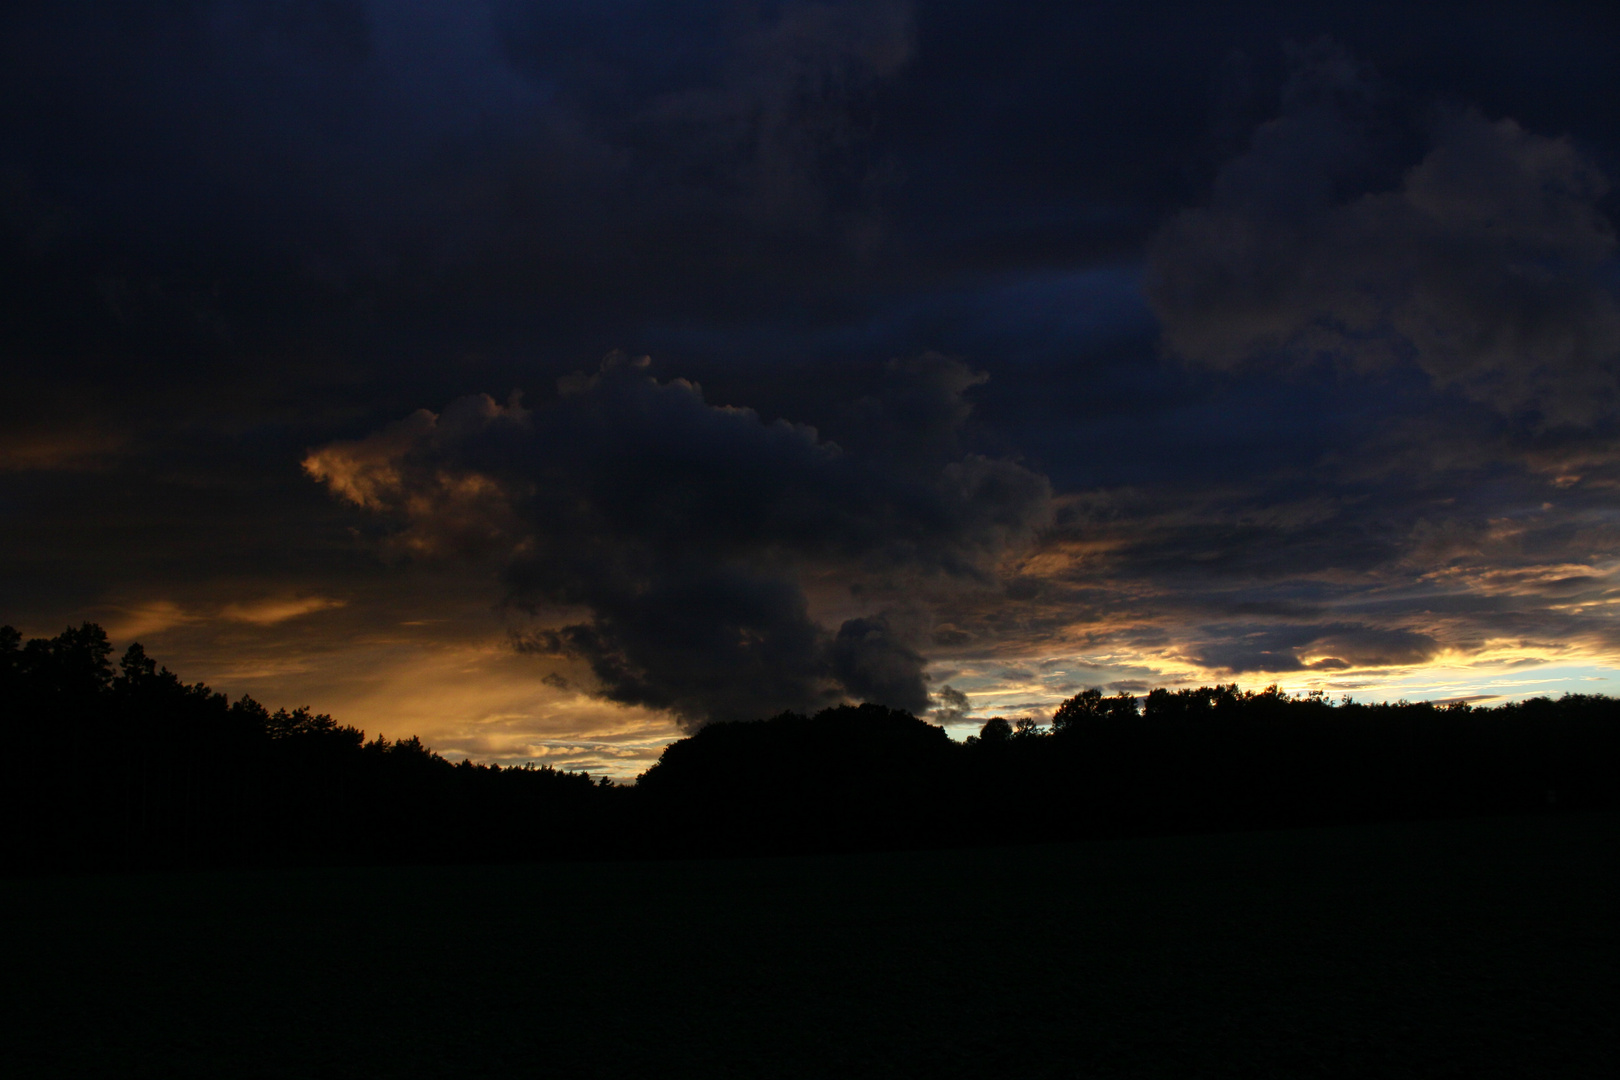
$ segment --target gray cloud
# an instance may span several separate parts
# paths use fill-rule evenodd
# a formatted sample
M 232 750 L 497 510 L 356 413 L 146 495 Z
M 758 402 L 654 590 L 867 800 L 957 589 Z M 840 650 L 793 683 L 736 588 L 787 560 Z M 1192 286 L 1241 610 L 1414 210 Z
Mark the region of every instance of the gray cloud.
M 1307 667 L 1318 669 L 1403 666 L 1419 664 L 1431 659 L 1441 650 L 1437 641 L 1431 636 L 1409 630 L 1360 627 L 1332 628 L 1328 633 L 1313 639 L 1299 651 Z
M 893 457 L 847 450 L 804 425 L 764 421 L 750 410 L 709 404 L 694 383 L 654 380 L 641 362 L 612 356 L 597 374 L 563 379 L 561 396 L 533 410 L 480 397 L 462 399 L 436 415 L 423 410 L 365 439 L 329 445 L 309 454 L 305 469 L 346 501 L 394 519 L 393 546 L 418 555 L 496 555 L 503 563 L 510 607 L 537 621 L 518 636 L 523 648 L 575 657 L 589 664 L 605 697 L 669 710 L 689 722 L 754 716 L 854 697 L 920 711 L 929 703 L 916 643 L 927 633 L 926 619 L 896 617 L 895 604 L 918 605 L 933 592 L 993 586 L 1001 558 L 1028 542 L 1048 518 L 1049 488 L 1044 478 L 1011 461 L 975 456 Z M 830 632 L 812 617 L 804 582 L 813 579 L 847 585 L 842 603 L 868 607 Z M 955 362 L 938 359 L 895 370 L 925 383 L 953 380 L 959 393 L 975 383 Z M 881 402 L 870 421 L 887 422 Z
M 934 721 L 943 726 L 947 726 L 963 722 L 972 710 L 971 702 L 964 692 L 945 684 L 939 689 L 934 714 Z
M 1071 673 L 1083 665 L 1100 673 L 1086 682 L 1289 677 L 1289 681 L 1338 686 L 1374 669 L 1393 679 L 1415 669 L 1484 663 L 1499 671 L 1513 664 L 1612 664 L 1620 645 L 1609 614 L 1620 589 L 1620 535 L 1612 511 L 1614 456 L 1605 439 L 1555 440 L 1532 468 L 1520 443 L 1452 431 L 1463 418 L 1439 415 L 1426 443 L 1365 441 L 1350 452 L 1301 463 L 1287 462 L 1224 488 L 1177 486 L 1096 491 L 1059 498 L 1056 524 L 1024 559 L 1020 571 L 1045 581 L 1039 596 L 1016 606 L 968 595 L 950 608 L 951 636 L 935 639 L 937 657 L 1003 681 L 1018 674 L 1007 662 L 1057 654 Z
M 1237 627 L 1205 627 L 1220 633 L 1220 637 L 1194 646 L 1191 658 L 1203 667 L 1230 674 L 1291 672 L 1307 670 L 1332 671 L 1354 668 L 1411 666 L 1428 661 L 1440 652 L 1440 646 L 1431 636 L 1405 629 L 1348 624 L 1255 627 L 1252 623 Z
M 1471 111 L 1447 110 L 1429 122 L 1431 147 L 1392 190 L 1365 190 L 1375 166 L 1376 90 L 1342 52 L 1326 47 L 1302 58 L 1280 116 L 1256 130 L 1250 149 L 1223 169 L 1209 207 L 1184 212 L 1167 224 L 1150 247 L 1150 294 L 1170 350 L 1190 360 L 1226 368 L 1255 361 L 1309 364 L 1327 356 L 1366 369 L 1412 360 L 1441 388 L 1449 388 L 1510 415 L 1530 412 L 1549 425 L 1590 423 L 1614 415 L 1620 359 L 1620 303 L 1613 284 L 1614 231 L 1598 206 L 1608 182 L 1568 139 L 1537 136 L 1509 119 L 1492 122 Z

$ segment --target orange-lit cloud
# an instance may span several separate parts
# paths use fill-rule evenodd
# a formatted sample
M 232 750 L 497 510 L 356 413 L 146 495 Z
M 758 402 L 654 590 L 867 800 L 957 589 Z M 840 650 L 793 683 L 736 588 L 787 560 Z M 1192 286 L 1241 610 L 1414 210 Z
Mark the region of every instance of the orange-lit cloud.
M 271 625 L 317 612 L 343 607 L 346 601 L 324 596 L 301 596 L 268 598 L 250 602 L 231 602 L 220 608 L 219 615 L 223 619 L 262 625 Z
M 202 616 L 189 611 L 173 601 L 157 600 L 126 607 L 113 608 L 106 618 L 106 629 L 114 640 L 134 639 L 164 631 L 201 620 Z
M 172 600 L 160 599 L 135 604 L 112 606 L 105 617 L 108 632 L 114 639 L 132 639 L 193 625 L 212 622 L 243 623 L 259 626 L 271 626 L 308 615 L 346 606 L 345 600 L 320 595 L 290 595 L 265 597 L 249 601 L 183 604 Z

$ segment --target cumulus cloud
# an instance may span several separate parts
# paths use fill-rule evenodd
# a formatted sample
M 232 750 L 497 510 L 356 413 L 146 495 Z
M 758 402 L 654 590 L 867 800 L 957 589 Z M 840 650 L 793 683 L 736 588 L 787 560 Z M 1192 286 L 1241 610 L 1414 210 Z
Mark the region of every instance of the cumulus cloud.
M 521 648 L 584 660 L 609 699 L 667 710 L 689 723 L 759 716 L 783 708 L 807 709 L 851 697 L 921 711 L 929 704 L 918 642 L 929 628 L 914 612 L 934 592 L 993 585 L 1003 558 L 1029 541 L 1048 519 L 1050 490 L 1044 478 L 1009 460 L 937 453 L 926 465 L 919 457 L 845 448 L 804 425 L 765 421 L 750 409 L 709 404 L 696 384 L 650 377 L 645 363 L 614 355 L 596 373 L 563 379 L 557 399 L 533 410 L 481 396 L 459 400 L 439 415 L 423 411 L 365 439 L 321 447 L 305 459 L 306 471 L 346 502 L 391 516 L 404 545 L 417 554 L 497 553 L 503 559 L 509 609 L 533 618 L 517 637 Z M 812 612 L 806 583 L 833 583 L 838 608 L 865 607 L 829 630 Z M 960 394 L 977 380 L 936 357 L 911 372 L 922 383 L 954 380 Z
M 1430 148 L 1391 190 L 1366 190 L 1375 161 L 1376 87 L 1341 51 L 1325 46 L 1301 58 L 1280 116 L 1257 129 L 1248 151 L 1224 167 L 1209 206 L 1184 212 L 1165 225 L 1150 249 L 1149 292 L 1169 349 L 1189 360 L 1225 368 L 1257 361 L 1301 364 L 1332 357 L 1364 368 L 1411 360 L 1435 383 L 1510 415 L 1532 414 L 1548 425 L 1585 425 L 1614 414 L 1620 365 L 1620 302 L 1613 284 L 1614 229 L 1598 207 L 1608 181 L 1569 140 L 1531 133 L 1509 118 L 1493 122 L 1472 111 L 1447 110 L 1429 123 Z
M 505 407 L 484 395 L 457 400 L 440 414 L 422 409 L 363 440 L 338 443 L 309 453 L 302 464 L 306 472 L 344 500 L 367 510 L 397 512 L 408 524 L 391 538 L 394 545 L 416 555 L 469 555 L 510 548 L 520 530 L 512 515 L 513 502 L 523 491 L 509 489 L 503 479 L 452 459 L 443 452 L 478 439 L 499 441 L 503 435 L 524 424 L 527 414 L 515 395 Z

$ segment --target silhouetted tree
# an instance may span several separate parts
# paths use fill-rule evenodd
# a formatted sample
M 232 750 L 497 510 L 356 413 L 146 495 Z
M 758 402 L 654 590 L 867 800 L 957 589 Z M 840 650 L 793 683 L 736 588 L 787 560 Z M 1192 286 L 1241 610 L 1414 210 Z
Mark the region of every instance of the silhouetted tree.
M 646 823 L 675 851 L 820 850 L 916 842 L 935 833 L 957 747 L 942 729 L 900 711 L 869 704 L 828 709 L 810 717 L 788 712 L 763 721 L 714 723 L 667 747 L 658 762 L 638 779 L 637 794 L 650 813 Z
M 583 773 L 451 765 L 415 738 L 367 743 L 362 732 L 307 708 L 271 712 L 245 695 L 234 703 L 202 684 L 187 685 L 132 643 L 112 671 L 110 645 L 100 627 L 88 624 L 24 644 L 14 627 L 0 627 L 0 728 L 9 752 L 0 759 L 0 866 L 108 867 L 217 864 L 262 861 L 357 861 L 595 854 L 602 830 L 612 828 L 624 790 L 596 785 Z
M 1016 739 L 1024 739 L 1036 737 L 1046 734 L 1039 721 L 1032 717 L 1023 717 L 1016 721 L 1013 726 L 1012 736 Z
M 1000 744 L 1009 741 L 1013 735 L 1013 726 L 1003 717 L 992 717 L 982 726 L 978 737 L 981 742 L 987 744 Z
M 1062 702 L 1052 716 L 1052 733 L 1061 734 L 1077 730 L 1084 724 L 1107 720 L 1112 721 L 1134 719 L 1140 715 L 1137 699 L 1132 695 L 1123 691 L 1110 698 L 1103 698 L 1100 688 L 1089 688 Z

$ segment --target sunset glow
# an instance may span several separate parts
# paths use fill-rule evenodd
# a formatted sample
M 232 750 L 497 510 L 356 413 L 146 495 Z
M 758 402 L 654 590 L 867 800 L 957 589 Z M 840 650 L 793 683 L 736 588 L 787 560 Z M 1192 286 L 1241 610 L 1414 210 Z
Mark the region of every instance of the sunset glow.
M 1173 21 L 1109 5 L 1009 12 L 920 2 L 788 2 L 714 11 L 655 4 L 161 5 L 146 14 L 6 15 L 8 112 L 0 185 L 7 296 L 0 409 L 0 621 L 40 638 L 89 621 L 217 692 L 315 712 L 475 762 L 544 763 L 629 780 L 703 725 L 867 701 L 929 717 L 961 739 L 992 716 L 1043 719 L 1075 693 L 1228 684 L 1360 700 L 1496 701 L 1620 690 L 1620 314 L 1612 25 L 1572 10 L 1537 21 L 1473 13 L 1466 42 L 1440 12 L 1180 12 Z

